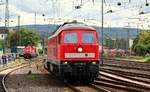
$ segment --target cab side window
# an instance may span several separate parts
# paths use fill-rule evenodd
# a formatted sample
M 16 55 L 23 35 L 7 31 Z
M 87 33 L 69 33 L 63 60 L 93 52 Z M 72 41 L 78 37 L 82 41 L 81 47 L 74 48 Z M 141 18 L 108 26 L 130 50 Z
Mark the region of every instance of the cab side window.
M 60 34 L 58 38 L 58 42 L 60 45 L 62 41 L 61 36 Z

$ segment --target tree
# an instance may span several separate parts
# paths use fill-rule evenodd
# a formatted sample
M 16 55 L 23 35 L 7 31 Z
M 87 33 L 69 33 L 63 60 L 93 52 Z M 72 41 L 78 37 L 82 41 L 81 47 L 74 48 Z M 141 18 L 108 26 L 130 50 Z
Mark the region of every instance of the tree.
M 30 30 L 30 29 L 23 28 L 19 31 L 14 31 L 10 32 L 8 36 L 9 46 L 12 47 L 20 45 L 21 46 L 26 46 L 30 44 L 30 45 L 37 46 L 37 45 L 40 41 L 40 37 L 39 33 L 38 33 L 35 31 Z
M 0 40 L 0 49 L 4 48 L 4 40 Z
M 142 32 L 137 36 L 133 42 L 132 50 L 138 55 L 144 55 L 148 53 L 150 53 L 150 32 L 148 31 L 144 31 Z
M 15 31 L 10 32 L 7 37 L 7 39 L 9 44 L 8 48 L 9 47 L 17 46 L 17 36 Z

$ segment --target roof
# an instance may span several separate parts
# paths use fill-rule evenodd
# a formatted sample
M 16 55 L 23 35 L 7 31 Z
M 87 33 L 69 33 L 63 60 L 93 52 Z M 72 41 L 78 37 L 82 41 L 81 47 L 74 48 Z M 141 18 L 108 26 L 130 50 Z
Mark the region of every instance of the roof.
M 8 34 L 9 31 L 4 27 L 0 27 L 0 34 Z
M 53 35 L 48 38 L 48 39 L 51 38 L 52 38 L 56 36 L 63 30 L 76 29 L 85 29 L 92 30 L 96 30 L 96 29 L 92 27 L 82 23 L 76 22 L 72 22 L 70 23 L 64 23 L 63 25 L 59 26 L 57 30 L 55 31 Z

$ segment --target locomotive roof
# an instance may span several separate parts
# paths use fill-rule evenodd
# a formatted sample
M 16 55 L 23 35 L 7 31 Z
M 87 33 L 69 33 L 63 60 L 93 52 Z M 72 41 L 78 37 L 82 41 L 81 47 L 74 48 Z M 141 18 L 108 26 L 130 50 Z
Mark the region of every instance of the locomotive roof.
M 58 35 L 61 31 L 65 30 L 74 29 L 83 29 L 94 30 L 96 29 L 92 27 L 82 23 L 65 23 L 59 27 L 59 28 L 54 32 L 55 33 L 48 38 L 52 38 Z

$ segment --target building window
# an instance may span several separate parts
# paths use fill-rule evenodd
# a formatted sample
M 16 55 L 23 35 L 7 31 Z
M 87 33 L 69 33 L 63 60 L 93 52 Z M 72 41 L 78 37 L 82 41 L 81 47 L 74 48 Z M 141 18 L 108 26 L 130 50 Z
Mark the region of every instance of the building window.
M 2 33 L 1 38 L 4 38 L 4 35 Z

